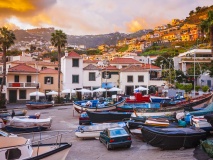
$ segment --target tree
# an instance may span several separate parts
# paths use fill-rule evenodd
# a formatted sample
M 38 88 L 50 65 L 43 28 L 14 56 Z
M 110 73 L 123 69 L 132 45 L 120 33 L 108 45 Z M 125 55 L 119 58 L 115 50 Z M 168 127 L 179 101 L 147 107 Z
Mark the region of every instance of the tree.
M 207 19 L 202 21 L 200 25 L 202 34 L 203 36 L 206 32 L 209 36 L 211 49 L 212 55 L 213 57 L 213 12 L 211 9 L 208 13 L 208 17 Z
M 0 44 L 2 48 L 3 52 L 2 60 L 3 64 L 3 74 L 0 90 L 0 100 L 1 102 L 5 100 L 2 99 L 2 93 L 3 85 L 5 84 L 6 74 L 6 55 L 7 51 L 12 44 L 14 44 L 15 39 L 16 39 L 15 35 L 12 31 L 7 29 L 6 27 L 2 27 L 1 29 L 0 27 Z
M 189 12 L 189 14 L 191 17 L 194 13 L 194 10 L 193 10 Z
M 58 102 L 60 102 L 60 81 L 61 65 L 61 49 L 66 46 L 65 45 L 67 42 L 67 37 L 65 33 L 64 34 L 62 30 L 55 30 L 55 32 L 51 34 L 51 42 L 53 46 L 57 47 L 58 51 Z
M 196 6 L 196 13 L 198 13 L 202 8 L 198 6 L 197 8 Z

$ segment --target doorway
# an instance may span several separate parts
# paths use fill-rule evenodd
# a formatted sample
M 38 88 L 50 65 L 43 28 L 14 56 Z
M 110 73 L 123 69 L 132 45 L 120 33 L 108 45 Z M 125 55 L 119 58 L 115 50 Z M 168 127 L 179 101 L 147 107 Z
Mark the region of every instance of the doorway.
M 134 86 L 127 86 L 126 85 L 125 90 L 126 95 L 132 95 L 134 92 Z
M 16 103 L 17 101 L 17 90 L 9 90 L 9 103 Z

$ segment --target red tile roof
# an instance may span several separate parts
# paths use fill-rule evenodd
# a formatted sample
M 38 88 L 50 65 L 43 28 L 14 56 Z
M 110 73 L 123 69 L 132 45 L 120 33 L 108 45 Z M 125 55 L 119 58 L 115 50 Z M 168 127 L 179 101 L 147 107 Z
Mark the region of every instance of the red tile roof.
M 83 60 L 83 63 L 98 63 L 98 60 L 91 60 L 87 59 L 89 60 Z
M 89 65 L 83 68 L 83 70 L 99 70 L 101 69 L 92 64 L 89 64 Z
M 105 69 L 110 70 L 119 70 L 117 67 L 113 66 L 108 66 L 104 68 L 101 69 L 103 70 L 107 70 Z
M 145 69 L 162 69 L 159 67 L 154 65 L 146 64 L 142 64 L 142 68 Z
M 41 70 L 40 73 L 46 73 L 44 74 L 48 73 L 47 74 L 49 73 L 53 74 L 57 74 L 58 72 L 59 71 L 54 69 L 48 68 Z
M 77 53 L 73 51 L 71 51 L 68 55 L 68 57 L 77 58 L 81 58 L 81 56 Z
M 57 66 L 58 64 L 58 62 L 51 62 L 37 61 L 26 61 L 28 62 L 24 61 L 22 61 L 16 60 L 18 61 L 13 61 L 9 63 L 18 64 L 22 64 L 33 65 L 37 64 L 38 65 L 53 66 Z
M 33 73 L 37 73 L 38 71 L 38 70 L 25 64 L 19 64 L 19 65 L 12 67 L 8 69 L 8 72 L 27 72 L 30 73 L 28 72 Z
M 114 58 L 113 60 L 108 63 L 113 64 L 140 64 L 142 63 L 134 59 L 130 58 Z
M 124 68 L 120 69 L 121 72 L 143 72 L 148 70 L 146 69 L 145 69 L 140 65 L 130 65 Z

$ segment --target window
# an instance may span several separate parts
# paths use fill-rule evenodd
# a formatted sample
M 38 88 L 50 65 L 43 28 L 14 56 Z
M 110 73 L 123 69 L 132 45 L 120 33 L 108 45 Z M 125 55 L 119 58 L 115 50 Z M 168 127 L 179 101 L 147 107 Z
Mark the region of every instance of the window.
M 31 76 L 27 75 L 27 82 L 31 82 Z
M 41 70 L 47 69 L 48 68 L 44 66 L 40 68 L 42 69 Z
M 20 76 L 16 75 L 14 77 L 14 82 L 19 82 L 19 77 Z
M 133 76 L 127 76 L 127 82 L 133 82 Z
M 1 85 L 3 78 L 0 78 L 0 85 Z M 5 80 L 4 83 L 3 85 L 5 85 Z
M 44 84 L 53 84 L 53 77 L 44 77 Z
M 73 67 L 79 67 L 79 59 L 74 59 L 72 60 L 73 62 Z
M 95 72 L 89 72 L 89 81 L 95 81 Z
M 26 99 L 26 90 L 19 90 L 19 99 Z
M 79 75 L 72 75 L 72 83 L 79 83 Z
M 144 82 L 144 76 L 138 76 L 138 82 Z

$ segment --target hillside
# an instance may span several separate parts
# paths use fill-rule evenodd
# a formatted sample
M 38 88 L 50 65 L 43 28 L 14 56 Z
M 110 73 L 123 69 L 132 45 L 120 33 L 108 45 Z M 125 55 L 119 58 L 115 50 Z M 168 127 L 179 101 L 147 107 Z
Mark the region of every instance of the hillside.
M 89 35 L 79 36 L 71 35 L 67 35 L 67 40 L 69 44 L 81 45 L 85 45 L 88 48 L 95 48 L 99 45 L 103 44 L 112 45 L 116 45 L 116 43 L 117 41 L 122 39 L 132 37 L 130 38 L 135 38 L 140 37 L 145 34 L 145 30 L 141 30 L 131 34 L 120 33 L 118 32 L 106 34 L 96 35 Z M 30 41 L 34 39 L 40 40 L 44 40 L 49 41 L 51 37 L 51 33 L 55 32 L 54 31 L 54 28 L 36 28 L 38 29 L 19 30 L 15 30 L 14 33 L 16 36 L 17 41 Z

